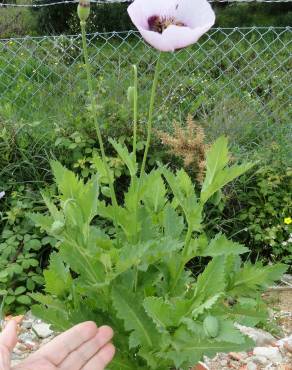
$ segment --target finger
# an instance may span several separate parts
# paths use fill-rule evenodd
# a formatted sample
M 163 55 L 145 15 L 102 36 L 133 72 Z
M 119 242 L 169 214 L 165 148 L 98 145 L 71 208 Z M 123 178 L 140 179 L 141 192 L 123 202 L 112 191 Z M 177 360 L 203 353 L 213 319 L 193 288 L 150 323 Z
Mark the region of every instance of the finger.
M 103 326 L 98 329 L 96 336 L 87 342 L 84 343 L 77 349 L 70 354 L 68 356 L 58 367 L 62 370 L 78 370 L 82 368 L 101 348 L 111 340 L 113 336 L 113 332 L 111 328 L 107 326 Z
M 84 343 L 93 338 L 97 333 L 97 327 L 95 323 L 89 321 L 77 325 L 56 337 L 55 339 L 41 348 L 34 354 L 29 357 L 32 359 L 37 358 L 44 357 L 48 360 L 55 365 L 59 365 L 68 355 L 79 347 Z
M 92 357 L 88 362 L 81 370 L 103 370 L 112 360 L 114 356 L 115 352 L 115 348 L 111 343 L 107 343 L 94 357 Z
M 4 329 L 0 334 L 0 345 L 5 346 L 9 352 L 11 352 L 15 346 L 17 342 L 17 325 L 15 321 L 14 320 L 10 320 L 6 325 Z
M 9 370 L 10 368 L 10 352 L 6 346 L 2 344 L 0 344 L 0 370 Z
M 36 360 L 29 361 L 27 360 L 13 367 L 11 370 L 56 370 L 56 369 L 55 365 L 52 364 L 47 361 L 48 360 L 42 359 L 34 359 Z

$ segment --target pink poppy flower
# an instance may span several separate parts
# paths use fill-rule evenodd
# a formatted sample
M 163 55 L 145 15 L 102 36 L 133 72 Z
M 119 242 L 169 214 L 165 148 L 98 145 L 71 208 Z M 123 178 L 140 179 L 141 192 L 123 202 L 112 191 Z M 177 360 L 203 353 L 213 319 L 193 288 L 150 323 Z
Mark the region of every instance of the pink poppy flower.
M 174 51 L 188 46 L 198 41 L 201 36 L 210 29 L 215 22 L 215 15 L 210 5 L 207 0 L 135 0 L 128 8 L 128 13 L 132 21 L 139 31 L 144 39 L 153 47 L 161 51 Z

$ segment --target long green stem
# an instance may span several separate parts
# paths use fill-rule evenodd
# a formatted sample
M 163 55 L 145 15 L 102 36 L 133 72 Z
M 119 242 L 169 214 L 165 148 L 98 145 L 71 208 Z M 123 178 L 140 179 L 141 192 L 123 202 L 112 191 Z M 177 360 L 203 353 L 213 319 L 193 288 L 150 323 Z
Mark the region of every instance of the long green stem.
M 94 96 L 92 79 L 91 74 L 88 52 L 86 37 L 86 22 L 82 21 L 80 23 L 81 27 L 83 48 L 84 59 L 86 68 L 87 78 L 88 87 L 91 101 L 91 107 L 93 115 L 93 119 L 98 139 L 102 157 L 103 162 L 106 170 L 109 183 L 111 198 L 114 209 L 114 224 L 116 233 L 118 239 L 118 225 L 116 211 L 118 205 L 112 179 L 108 165 L 106 159 L 104 145 L 99 125 L 97 119 L 97 109 L 95 100 Z
M 192 229 L 189 225 L 185 240 L 183 252 L 182 250 L 182 259 L 177 270 L 176 275 L 171 286 L 171 292 L 174 292 L 180 277 L 184 269 L 186 262 L 192 235 Z
M 160 70 L 161 53 L 160 52 L 156 65 L 155 72 L 152 87 L 149 109 L 147 127 L 147 137 L 145 149 L 141 168 L 140 177 L 144 176 L 145 170 L 146 162 L 150 145 L 152 128 L 154 105 L 156 93 L 158 82 L 158 78 Z
M 137 66 L 135 65 L 133 65 L 134 77 L 134 90 L 133 109 L 133 151 L 135 160 L 136 160 L 136 156 L 137 138 L 137 131 L 138 111 L 138 77 Z

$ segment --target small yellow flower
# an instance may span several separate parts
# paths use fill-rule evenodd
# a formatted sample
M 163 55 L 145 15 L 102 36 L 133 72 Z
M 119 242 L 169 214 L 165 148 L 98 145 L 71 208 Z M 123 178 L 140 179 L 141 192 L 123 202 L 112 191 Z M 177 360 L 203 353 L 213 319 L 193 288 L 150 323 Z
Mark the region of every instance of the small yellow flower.
M 292 223 L 292 218 L 291 217 L 287 217 L 285 218 L 284 219 L 284 223 L 288 225 Z

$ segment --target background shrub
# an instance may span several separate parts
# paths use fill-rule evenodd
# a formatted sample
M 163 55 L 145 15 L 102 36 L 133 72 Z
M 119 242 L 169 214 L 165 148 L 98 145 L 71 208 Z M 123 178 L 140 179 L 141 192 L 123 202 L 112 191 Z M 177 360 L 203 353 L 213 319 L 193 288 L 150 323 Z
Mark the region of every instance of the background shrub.
M 37 33 L 41 35 L 48 34 L 58 34 L 63 33 L 72 34 L 79 33 L 79 24 L 76 14 L 76 4 L 64 4 L 56 6 L 29 9 L 25 8 L 0 8 L 0 38 L 29 35 Z M 217 15 L 216 25 L 220 27 L 229 27 L 264 26 L 289 26 L 292 22 L 292 3 L 287 3 L 271 4 L 267 3 L 263 4 L 251 4 L 237 3 L 229 4 L 225 3 L 217 4 L 213 4 Z M 127 14 L 127 3 L 114 3 L 112 4 L 92 4 L 91 16 L 88 25 L 88 32 L 100 32 L 123 31 L 133 29 L 133 26 Z M 57 2 L 54 0 L 48 0 L 45 2 Z
M 26 294 L 41 289 L 43 282 L 42 269 L 47 266 L 48 256 L 55 244 L 54 238 L 46 236 L 45 233 L 36 228 L 26 217 L 26 212 L 34 209 L 38 209 L 42 210 L 44 208 L 39 199 L 39 194 L 26 187 L 20 185 L 13 191 L 7 193 L 0 201 L 0 223 L 1 227 L 0 238 L 0 297 L 5 298 L 4 312 L 12 311 L 18 313 L 25 312 L 32 303 L 30 297 Z
M 259 260 L 267 262 L 281 261 L 291 266 L 292 258 L 292 225 L 284 223 L 286 218 L 291 216 L 292 201 L 291 197 L 292 179 L 292 169 L 276 162 L 269 165 L 260 166 L 251 174 L 245 175 L 240 178 L 225 190 L 222 202 L 217 210 L 211 208 L 209 215 L 211 234 L 220 231 L 226 232 L 230 238 L 244 244 L 250 248 L 251 252 L 249 257 L 254 261 Z
M 29 8 L 6 8 L 0 7 L 0 38 L 7 38 L 26 35 L 32 35 L 30 36 L 36 35 L 39 29 L 38 20 Z

